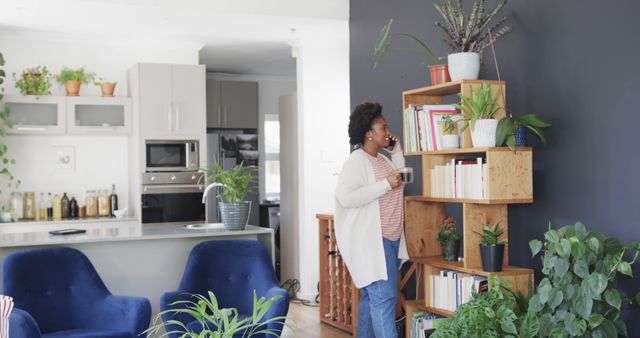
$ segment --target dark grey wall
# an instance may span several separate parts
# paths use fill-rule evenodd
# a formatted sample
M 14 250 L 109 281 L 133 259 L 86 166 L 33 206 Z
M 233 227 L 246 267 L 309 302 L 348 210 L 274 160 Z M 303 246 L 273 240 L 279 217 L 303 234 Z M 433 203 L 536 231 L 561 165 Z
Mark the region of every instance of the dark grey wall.
M 640 240 L 640 160 L 637 138 L 640 115 L 638 100 L 640 96 L 640 32 L 640 0 L 597 1 L 593 0 L 516 0 L 509 3 L 506 11 L 515 30 L 497 42 L 496 47 L 502 78 L 507 81 L 508 107 L 514 115 L 536 113 L 545 116 L 554 125 L 547 134 L 551 144 L 546 150 L 534 141 L 534 204 L 510 206 L 509 250 L 511 264 L 539 267 L 531 258 L 528 241 L 535 238 L 541 238 L 549 223 L 557 227 L 580 220 L 590 229 L 597 230 L 626 241 Z M 351 106 L 365 100 L 379 101 L 384 107 L 384 113 L 394 133 L 401 135 L 401 90 L 429 85 L 426 68 L 419 55 L 390 51 L 375 72 L 372 67 L 372 50 L 380 29 L 391 17 L 395 18 L 393 31 L 413 33 L 428 41 L 438 55 L 446 55 L 449 51 L 439 38 L 439 33 L 433 25 L 437 15 L 430 0 L 350 0 Z M 640 337 L 640 321 L 628 319 L 640 317 L 640 309 L 635 304 L 625 313 L 631 337 Z M 480 77 L 495 80 L 494 63 L 487 57 Z M 630 294 L 640 290 L 640 282 L 622 281 L 623 288 Z M 422 194 L 419 181 L 408 189 L 408 194 Z M 421 165 L 416 158 L 408 158 L 408 164 L 419 170 Z M 640 269 L 636 265 L 635 274 L 640 274 Z

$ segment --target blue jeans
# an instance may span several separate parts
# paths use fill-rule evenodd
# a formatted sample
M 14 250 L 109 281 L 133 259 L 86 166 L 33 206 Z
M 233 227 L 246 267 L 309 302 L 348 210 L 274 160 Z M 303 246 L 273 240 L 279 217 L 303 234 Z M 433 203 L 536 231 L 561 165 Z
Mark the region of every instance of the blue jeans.
M 399 264 L 398 258 L 399 240 L 393 241 L 383 238 L 383 244 L 386 262 L 387 280 L 378 280 L 360 289 L 360 299 L 358 307 L 358 317 L 357 338 L 397 338 L 397 333 L 395 323 L 395 309 L 397 298 L 397 293 L 398 277 L 397 273 Z

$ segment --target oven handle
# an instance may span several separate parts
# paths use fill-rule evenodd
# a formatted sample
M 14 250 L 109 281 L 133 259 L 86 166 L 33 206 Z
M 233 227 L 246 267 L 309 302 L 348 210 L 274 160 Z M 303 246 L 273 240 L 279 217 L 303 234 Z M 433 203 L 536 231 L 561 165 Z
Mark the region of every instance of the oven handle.
M 201 184 L 196 185 L 190 184 L 161 184 L 157 185 L 142 185 L 142 194 L 162 194 L 185 193 L 194 193 L 203 192 L 204 186 Z

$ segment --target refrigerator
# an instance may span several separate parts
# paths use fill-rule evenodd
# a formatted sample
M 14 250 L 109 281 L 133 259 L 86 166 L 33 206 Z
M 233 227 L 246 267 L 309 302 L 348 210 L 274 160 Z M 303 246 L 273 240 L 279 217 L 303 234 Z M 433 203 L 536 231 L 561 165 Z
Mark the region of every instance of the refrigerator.
M 244 161 L 244 166 L 251 165 L 258 166 L 258 139 L 257 130 L 208 130 L 207 135 L 207 165 L 210 166 L 216 162 L 221 164 L 224 169 L 229 169 Z M 254 171 L 256 176 L 245 199 L 251 202 L 251 207 L 248 224 L 253 225 L 259 225 L 259 181 L 258 171 Z M 218 223 L 222 222 L 218 205 L 217 194 L 220 188 L 211 189 L 207 197 L 206 211 L 207 223 Z

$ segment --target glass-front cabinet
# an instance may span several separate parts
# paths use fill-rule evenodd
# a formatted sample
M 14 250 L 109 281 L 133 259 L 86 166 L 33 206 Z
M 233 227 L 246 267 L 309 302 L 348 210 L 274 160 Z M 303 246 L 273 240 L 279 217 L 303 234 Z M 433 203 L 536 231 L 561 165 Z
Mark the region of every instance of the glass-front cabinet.
M 124 97 L 67 97 L 67 133 L 72 134 L 129 134 L 131 125 L 131 99 Z
M 66 98 L 58 96 L 43 96 L 39 97 L 31 95 L 26 96 L 18 95 L 4 95 L 4 103 L 9 109 L 8 117 L 14 124 L 13 128 L 6 130 L 10 134 L 65 134 L 66 130 L 65 125 L 65 114 Z
M 130 133 L 132 116 L 131 99 L 127 97 L 75 97 L 57 96 L 5 95 L 2 102 L 9 107 L 9 118 L 14 124 L 13 128 L 6 130 L 10 134 L 35 134 L 39 135 L 56 134 L 60 135 L 69 134 L 118 135 Z

